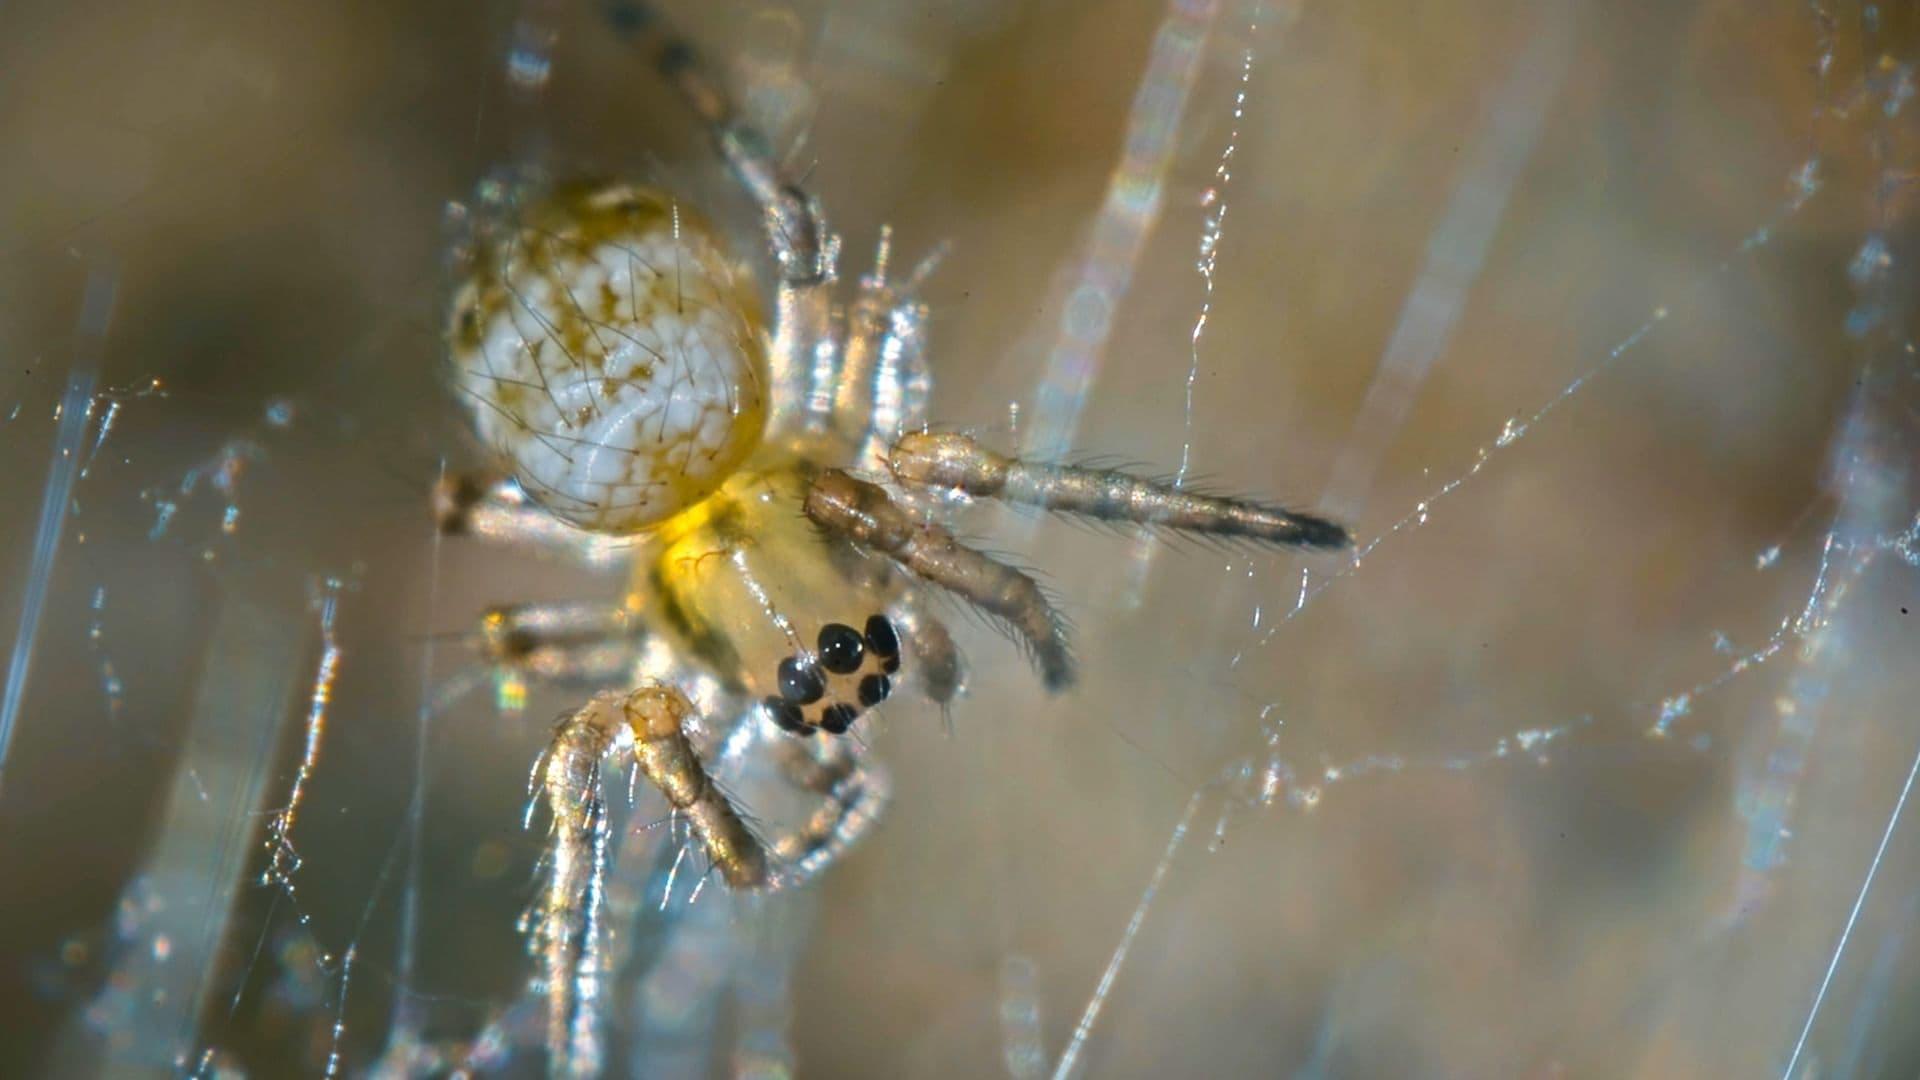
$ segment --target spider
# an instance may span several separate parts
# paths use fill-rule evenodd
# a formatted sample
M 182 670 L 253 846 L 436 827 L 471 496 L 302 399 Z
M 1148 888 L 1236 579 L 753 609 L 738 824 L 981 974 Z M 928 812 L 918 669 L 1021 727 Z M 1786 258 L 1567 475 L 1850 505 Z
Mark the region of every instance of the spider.
M 899 280 L 888 277 L 889 239 L 843 308 L 833 302 L 840 244 L 811 195 L 781 175 L 762 138 L 738 119 L 693 49 L 645 6 L 614 3 L 609 20 L 679 92 L 762 215 L 776 277 L 771 330 L 752 274 L 699 213 L 659 189 L 618 181 L 580 180 L 509 196 L 500 214 L 478 215 L 448 316 L 449 373 L 498 469 L 443 483 L 435 496 L 443 530 L 564 548 L 594 563 L 631 562 L 630 585 L 619 604 L 503 607 L 486 615 L 481 635 L 497 661 L 536 678 L 632 688 L 598 693 L 562 721 L 535 776 L 554 820 L 548 886 L 533 919 L 532 946 L 546 966 L 550 1047 L 566 1046 L 577 1012 L 596 845 L 605 839 L 599 769 L 615 748 L 626 750 L 730 888 L 767 891 L 805 880 L 838 856 L 878 817 L 889 793 L 885 772 L 851 734 L 907 680 L 944 710 L 963 689 L 962 659 L 928 601 L 943 592 L 987 615 L 1024 650 L 1048 692 L 1068 690 L 1076 676 L 1068 623 L 1034 577 L 959 541 L 943 523 L 955 507 L 978 498 L 1238 542 L 1331 550 L 1350 542 L 1339 524 L 1263 502 L 1201 494 L 1125 472 L 1025 460 L 928 427 L 927 309 L 917 292 L 934 259 Z M 719 765 L 757 755 L 817 807 L 789 831 L 774 832 L 749 816 L 737 792 L 715 780 Z

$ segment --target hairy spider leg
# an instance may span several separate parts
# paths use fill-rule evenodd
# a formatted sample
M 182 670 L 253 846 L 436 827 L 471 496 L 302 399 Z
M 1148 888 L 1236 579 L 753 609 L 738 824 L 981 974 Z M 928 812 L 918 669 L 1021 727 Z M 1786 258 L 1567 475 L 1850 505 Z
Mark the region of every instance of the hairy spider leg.
M 619 733 L 607 710 L 590 706 L 561 723 L 537 771 L 551 817 L 544 890 L 527 917 L 528 946 L 538 964 L 547 1003 L 547 1045 L 555 1072 L 574 1057 L 575 1032 L 591 1027 L 592 997 L 600 972 L 593 953 L 597 948 L 609 830 L 602 776 L 602 764 Z
M 746 191 L 764 211 L 783 280 L 799 285 L 821 284 L 831 276 L 831 245 L 813 199 L 797 184 L 785 179 L 765 136 L 742 121 L 696 46 L 678 31 L 652 5 L 641 0 L 609 0 L 602 6 L 608 23 L 617 36 L 635 48 L 678 93 L 712 138 L 717 150 Z
M 892 783 L 887 769 L 844 739 L 799 741 L 785 739 L 777 751 L 782 772 L 799 787 L 823 797 L 817 809 L 802 826 L 779 839 L 773 847 L 783 885 L 803 883 L 834 862 L 862 838 L 882 816 L 891 799 Z
M 729 885 L 749 889 L 763 887 L 770 881 L 766 851 L 725 795 L 714 784 L 683 728 L 695 714 L 693 703 L 677 688 L 655 683 L 630 692 L 599 694 L 564 721 L 555 737 L 542 782 L 557 826 L 564 821 L 573 827 L 582 820 L 585 786 L 597 778 L 597 761 L 610 749 L 622 728 L 632 733 L 634 760 L 644 778 L 665 796 L 671 809 L 687 818 L 706 852 Z M 593 754 L 596 771 L 589 773 L 584 761 Z
M 677 91 L 706 131 L 737 182 L 760 210 L 778 278 L 775 301 L 777 334 L 768 355 L 770 398 L 769 433 L 826 431 L 830 423 L 839 354 L 834 338 L 831 286 L 836 277 L 840 241 L 827 223 L 817 202 L 781 169 L 766 138 L 743 121 L 701 55 L 700 51 L 649 3 L 638 0 L 607 0 L 602 11 L 616 35 L 633 46 Z
M 1292 547 L 1336 549 L 1351 545 L 1347 529 L 1325 518 L 1244 499 L 1199 494 L 1122 471 L 1033 462 L 995 453 L 964 434 L 908 433 L 897 440 L 888 456 L 889 469 L 902 484 L 945 489 L 1107 521 L 1130 522 L 1207 536 Z

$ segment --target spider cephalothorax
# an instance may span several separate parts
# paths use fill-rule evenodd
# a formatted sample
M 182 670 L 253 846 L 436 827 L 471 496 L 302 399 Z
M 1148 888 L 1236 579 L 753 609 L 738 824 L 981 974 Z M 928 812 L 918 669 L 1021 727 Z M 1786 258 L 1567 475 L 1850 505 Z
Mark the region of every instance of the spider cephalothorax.
M 520 193 L 474 234 L 448 323 L 451 377 L 501 468 L 495 479 L 446 484 L 436 507 L 445 529 L 564 547 L 595 563 L 630 561 L 629 585 L 618 604 L 503 607 L 488 616 L 486 638 L 498 662 L 540 677 L 607 688 L 561 722 L 539 776 L 554 823 L 548 887 L 531 931 L 550 1001 L 549 1048 L 560 1054 L 578 1017 L 592 860 L 585 855 L 605 838 L 599 771 L 605 755 L 623 746 L 731 887 L 763 890 L 805 879 L 844 852 L 878 816 L 889 791 L 885 772 L 847 732 L 907 681 L 944 708 L 961 689 L 960 657 L 927 599 L 945 592 L 991 617 L 1023 648 L 1048 690 L 1065 690 L 1076 678 L 1067 625 L 1034 577 L 960 542 L 939 519 L 958 494 L 1252 543 L 1328 548 L 1348 542 L 1337 524 L 1257 502 L 1201 495 L 1127 473 L 1027 461 L 993 452 L 965 435 L 927 433 L 926 309 L 915 294 L 929 263 L 898 282 L 887 277 L 888 242 L 844 309 L 832 304 L 838 244 L 810 197 L 784 180 L 683 45 L 645 10 L 623 4 L 614 19 L 680 89 L 763 214 L 776 276 L 771 330 L 752 275 L 698 213 L 657 189 L 591 181 Z M 754 796 L 715 774 L 756 756 L 776 761 L 778 775 L 816 807 L 784 826 L 741 806 Z

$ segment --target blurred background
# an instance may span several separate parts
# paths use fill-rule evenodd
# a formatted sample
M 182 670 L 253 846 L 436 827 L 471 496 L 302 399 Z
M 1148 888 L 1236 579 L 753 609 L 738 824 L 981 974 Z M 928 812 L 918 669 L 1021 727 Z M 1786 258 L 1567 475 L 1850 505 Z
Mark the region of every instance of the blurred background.
M 966 526 L 1044 571 L 1079 626 L 1086 685 L 1049 700 L 1005 641 L 969 627 L 970 691 L 951 716 L 902 700 L 876 738 L 898 788 L 884 827 L 810 889 L 740 914 L 714 889 L 614 929 L 659 944 L 610 994 L 617 1072 L 675 1075 L 1913 1075 L 1920 824 L 1894 819 L 1915 759 L 1915 436 L 1916 15 L 1911 5 L 1470 0 L 1371 6 L 1261 0 L 724 3 L 668 5 L 827 208 L 857 276 L 889 223 L 902 259 L 952 244 L 929 284 L 938 420 L 999 442 L 1111 455 L 1324 510 L 1354 524 L 1359 559 L 1171 548 L 980 508 Z M 456 540 L 435 544 L 425 497 L 439 470 L 478 460 L 437 368 L 448 210 L 502 165 L 638 176 L 703 204 L 751 248 L 754 222 L 675 99 L 582 1 L 10 3 L 0 15 L 0 507 L 0 728 L 0 1074 L 23 1075 L 443 1073 L 494 1030 L 481 1073 L 539 1074 L 510 1020 L 533 972 L 515 921 L 535 893 L 541 830 L 522 828 L 526 776 L 567 694 L 458 693 L 478 663 L 469 632 L 490 603 L 617 596 L 620 579 Z M 318 670 L 336 664 L 285 885 L 265 884 L 268 828 L 300 772 Z

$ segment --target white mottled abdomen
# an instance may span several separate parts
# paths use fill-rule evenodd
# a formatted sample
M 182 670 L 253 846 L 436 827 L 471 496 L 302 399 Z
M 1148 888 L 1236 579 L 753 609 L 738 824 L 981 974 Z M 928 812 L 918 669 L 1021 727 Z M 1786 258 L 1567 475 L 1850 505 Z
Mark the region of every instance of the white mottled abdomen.
M 515 224 L 480 235 L 472 256 L 470 277 L 455 296 L 448 335 L 454 377 L 469 405 L 480 435 L 507 459 L 528 495 L 580 528 L 621 535 L 643 529 L 707 498 L 758 444 L 765 419 L 766 332 L 748 281 L 707 226 L 656 191 L 622 185 L 568 188 L 524 212 Z

